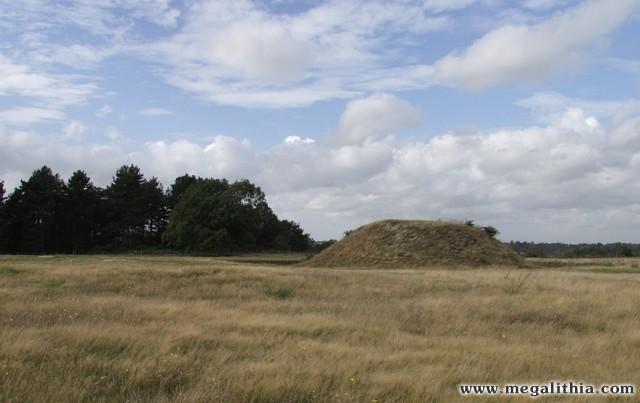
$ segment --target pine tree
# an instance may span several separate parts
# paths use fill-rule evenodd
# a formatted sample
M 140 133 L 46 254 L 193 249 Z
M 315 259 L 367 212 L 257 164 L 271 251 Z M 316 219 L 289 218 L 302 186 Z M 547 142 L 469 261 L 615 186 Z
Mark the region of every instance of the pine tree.
M 79 253 L 88 251 L 93 245 L 93 238 L 98 235 L 98 228 L 97 221 L 99 213 L 99 190 L 93 184 L 85 172 L 81 170 L 77 170 L 72 175 L 67 182 L 66 191 L 65 209 L 68 220 L 67 231 L 68 247 L 72 253 Z
M 164 200 L 164 195 L 161 184 L 154 178 L 146 180 L 138 167 L 134 165 L 125 165 L 117 170 L 112 182 L 105 192 L 107 216 L 108 220 L 104 230 L 110 235 L 113 245 L 130 249 L 146 244 L 159 242 L 160 232 L 165 215 Z
M 33 172 L 32 176 L 26 181 L 21 181 L 21 185 L 14 191 L 6 202 L 6 208 L 8 231 L 9 250 L 14 252 L 31 253 L 55 253 L 63 250 L 65 241 L 63 228 L 64 224 L 63 208 L 65 185 L 58 174 L 54 174 L 49 167 L 45 166 Z
M 0 253 L 6 253 L 8 245 L 7 232 L 7 225 L 5 203 L 5 194 L 6 194 L 3 180 L 0 180 Z

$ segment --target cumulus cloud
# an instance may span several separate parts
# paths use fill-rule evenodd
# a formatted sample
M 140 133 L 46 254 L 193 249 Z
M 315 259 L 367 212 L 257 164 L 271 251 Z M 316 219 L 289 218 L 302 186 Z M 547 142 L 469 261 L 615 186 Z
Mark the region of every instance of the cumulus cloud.
M 239 141 L 231 137 L 219 135 L 210 143 L 203 146 L 184 140 L 170 142 L 160 141 L 147 143 L 142 150 L 131 153 L 129 157 L 147 171 L 152 172 L 167 183 L 174 178 L 185 173 L 197 173 L 204 176 L 223 177 L 232 180 L 248 177 L 254 177 L 257 170 L 255 163 L 256 154 L 251 144 L 246 140 Z
M 399 129 L 416 126 L 420 121 L 420 112 L 409 104 L 397 97 L 389 94 L 381 93 L 349 102 L 340 120 L 340 124 L 336 134 L 336 140 L 343 144 L 359 144 L 366 140 L 377 140 L 392 133 Z
M 274 147 L 259 151 L 248 141 L 226 136 L 215 136 L 210 143 L 201 144 L 186 140 L 150 142 L 128 146 L 67 143 L 63 140 L 5 128 L 0 130 L 0 174 L 10 188 L 44 162 L 67 176 L 76 168 L 86 168 L 98 184 L 105 185 L 120 163 L 137 163 L 147 175 L 158 177 L 167 185 L 177 176 L 186 173 L 234 179 L 249 178 L 265 189 L 270 203 L 279 214 L 299 221 L 318 238 L 337 236 L 343 231 L 371 220 L 389 217 L 412 218 L 472 219 L 499 227 L 505 239 L 576 241 L 600 241 L 633 240 L 640 221 L 638 168 L 640 164 L 640 118 L 637 114 L 619 122 L 604 124 L 598 118 L 579 108 L 571 107 L 544 125 L 459 134 L 452 132 L 409 142 L 393 134 L 406 120 L 380 126 L 366 113 L 353 113 L 363 105 L 381 103 L 395 105 L 409 113 L 412 109 L 400 100 L 379 94 L 351 102 L 346 108 L 336 132 L 343 131 L 346 137 L 358 141 L 336 142 L 330 137 L 311 139 L 291 135 Z M 361 129 L 371 124 L 374 130 Z
M 476 41 L 461 53 L 451 53 L 434 64 L 435 78 L 445 83 L 450 83 L 474 90 L 480 90 L 505 83 L 540 79 L 558 70 L 582 63 L 594 50 L 599 39 L 613 31 L 629 18 L 640 5 L 636 0 L 622 0 L 612 1 L 590 0 L 534 25 L 509 25 L 494 29 Z
M 617 122 L 619 122 L 630 116 L 640 112 L 640 100 L 631 98 L 623 100 L 591 100 L 565 96 L 556 92 L 538 92 L 529 97 L 517 101 L 516 104 L 530 110 L 541 122 L 548 123 L 558 120 L 567 109 L 576 108 L 587 112 L 601 118 L 610 118 Z

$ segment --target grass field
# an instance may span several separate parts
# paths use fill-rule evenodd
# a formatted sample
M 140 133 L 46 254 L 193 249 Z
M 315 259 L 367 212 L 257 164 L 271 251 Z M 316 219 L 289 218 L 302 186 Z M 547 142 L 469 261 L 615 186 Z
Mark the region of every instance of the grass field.
M 640 260 L 530 260 L 526 269 L 485 268 L 481 269 L 361 270 L 303 268 L 288 264 L 296 260 L 290 256 L 220 258 L 108 256 L 0 257 L 0 402 L 21 402 L 425 402 L 490 401 L 480 397 L 459 397 L 458 383 L 543 383 L 553 379 L 594 383 L 627 383 L 640 385 Z M 547 398 L 543 401 L 586 401 L 585 397 Z M 633 398 L 591 399 L 595 401 L 638 401 Z M 502 397 L 491 401 L 527 401 Z

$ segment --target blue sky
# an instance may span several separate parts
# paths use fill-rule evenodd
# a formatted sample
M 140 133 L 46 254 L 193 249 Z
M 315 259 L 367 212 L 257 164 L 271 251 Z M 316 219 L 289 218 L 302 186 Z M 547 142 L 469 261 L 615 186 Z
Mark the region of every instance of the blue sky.
M 133 162 L 168 186 L 176 176 L 187 173 L 233 179 L 248 178 L 263 187 L 277 214 L 298 221 L 317 239 L 339 236 L 344 230 L 381 218 L 471 219 L 499 227 L 502 239 L 579 242 L 639 241 L 640 201 L 640 0 L 425 0 L 371 1 L 115 0 L 0 0 L 0 176 L 10 189 L 44 163 L 66 177 L 76 169 L 85 169 L 97 185 L 106 186 L 118 165 Z

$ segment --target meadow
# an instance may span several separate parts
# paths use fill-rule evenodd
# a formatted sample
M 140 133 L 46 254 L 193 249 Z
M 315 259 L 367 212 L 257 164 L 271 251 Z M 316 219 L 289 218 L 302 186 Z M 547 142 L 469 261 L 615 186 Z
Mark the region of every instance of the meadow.
M 528 260 L 526 268 L 504 268 L 340 269 L 305 268 L 293 265 L 301 256 L 278 255 L 217 258 L 162 256 L 0 256 L 0 402 L 394 402 L 525 401 L 529 398 L 460 397 L 458 383 L 542 383 L 551 380 L 575 380 L 587 383 L 626 383 L 640 385 L 640 259 Z M 549 397 L 545 401 L 585 401 L 585 397 Z M 636 398 L 612 398 L 605 401 L 632 401 Z

